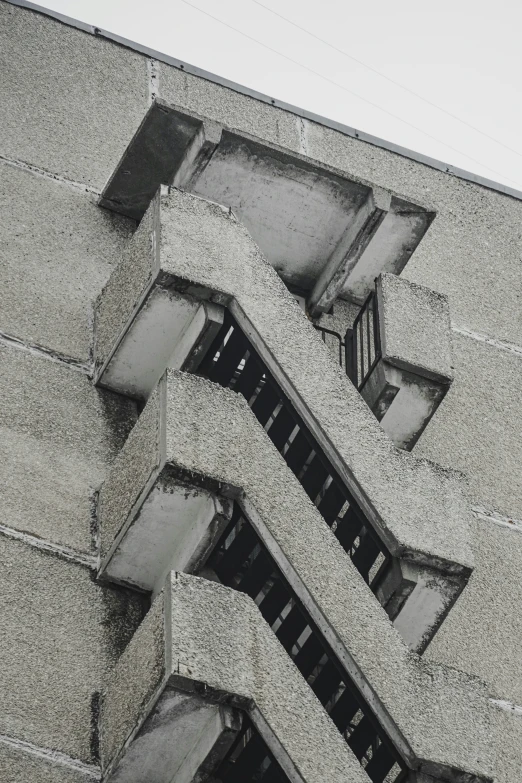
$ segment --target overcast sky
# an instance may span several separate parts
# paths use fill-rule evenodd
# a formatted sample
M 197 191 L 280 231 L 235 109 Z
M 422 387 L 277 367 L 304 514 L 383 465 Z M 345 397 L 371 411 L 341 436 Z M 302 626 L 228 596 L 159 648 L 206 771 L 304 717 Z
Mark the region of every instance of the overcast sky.
M 117 34 L 274 97 L 473 172 L 522 190 L 522 48 L 520 41 L 522 26 L 522 3 L 511 0 L 440 0 L 430 3 L 413 0 L 343 0 L 168 0 L 40 0 L 42 5 Z M 436 109 L 407 90 L 446 110 Z M 305 29 L 300 30 L 280 16 Z

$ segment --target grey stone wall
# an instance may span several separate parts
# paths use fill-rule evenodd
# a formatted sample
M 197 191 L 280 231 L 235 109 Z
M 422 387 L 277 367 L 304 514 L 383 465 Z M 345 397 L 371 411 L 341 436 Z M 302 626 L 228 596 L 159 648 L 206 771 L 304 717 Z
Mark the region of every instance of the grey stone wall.
M 90 385 L 93 304 L 132 233 L 134 224 L 97 208 L 96 199 L 139 124 L 155 91 L 164 99 L 322 162 L 353 178 L 378 185 L 436 212 L 435 219 L 402 276 L 448 296 L 453 327 L 454 384 L 415 449 L 415 453 L 466 473 L 476 518 L 473 544 L 477 565 L 469 585 L 425 655 L 486 679 L 494 698 L 521 705 L 522 691 L 519 647 L 521 548 L 518 521 L 522 519 L 519 472 L 522 441 L 517 433 L 517 399 L 522 379 L 522 320 L 520 316 L 520 261 L 522 202 L 363 142 L 156 61 L 153 68 L 148 57 L 27 10 L 0 1 L 0 255 L 2 370 L 1 449 L 4 474 L 1 492 L 2 595 L 6 597 L 5 634 L 0 649 L 4 697 L 1 711 L 0 780 L 76 782 L 98 777 L 94 721 L 96 694 L 143 615 L 142 598 L 92 581 L 91 569 L 96 555 L 92 510 L 95 494 L 137 416 L 134 404 Z M 499 710 L 497 781 L 512 783 L 522 763 L 519 713 Z

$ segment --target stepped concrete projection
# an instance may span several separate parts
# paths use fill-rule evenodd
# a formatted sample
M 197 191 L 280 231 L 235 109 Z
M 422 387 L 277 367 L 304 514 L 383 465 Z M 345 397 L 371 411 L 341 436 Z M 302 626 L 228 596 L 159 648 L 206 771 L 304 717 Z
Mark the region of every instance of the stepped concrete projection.
M 197 547 L 201 530 L 201 503 L 195 489 L 238 497 L 250 520 L 282 572 L 408 765 L 449 781 L 486 779 L 490 775 L 489 718 L 487 695 L 479 680 L 452 669 L 428 663 L 411 653 L 302 488 L 252 414 L 243 397 L 195 375 L 170 370 L 154 392 L 100 492 L 102 575 L 157 591 L 168 571 L 191 559 L 181 546 Z M 176 494 L 180 485 L 187 498 L 183 512 Z M 167 546 L 174 537 L 180 543 L 175 551 Z M 169 498 L 173 496 L 175 516 L 169 512 Z
M 211 734 L 213 719 L 220 709 L 228 711 L 229 745 L 241 722 L 241 715 L 235 716 L 231 706 L 248 712 L 252 721 L 292 783 L 322 783 L 327 780 L 337 783 L 365 783 L 368 778 L 317 700 L 261 616 L 254 602 L 247 596 L 212 582 L 183 574 L 171 573 L 150 611 L 116 666 L 103 694 L 100 718 L 103 779 L 128 783 L 152 779 L 161 783 L 171 780 L 174 772 L 183 780 L 191 781 L 213 746 L 191 754 L 191 747 L 207 724 Z M 190 769 L 191 774 L 178 775 L 182 762 Z M 179 701 L 184 705 L 184 715 L 179 715 Z M 179 743 L 178 732 L 184 732 L 183 745 Z M 193 711 L 189 711 L 188 702 L 197 703 Z
M 385 431 L 397 446 L 410 450 L 416 443 L 447 392 L 453 380 L 450 315 L 447 297 L 425 287 L 384 272 L 376 281 L 376 294 L 381 356 L 360 392 L 376 415 Z M 367 343 L 368 331 L 371 341 L 373 324 L 366 319 L 363 311 L 360 323 L 353 336 L 357 343 L 358 363 L 362 352 L 365 369 L 369 363 Z
M 468 579 L 473 563 L 469 540 L 468 522 L 470 513 L 462 475 L 396 449 L 304 315 L 272 267 L 265 260 L 244 227 L 226 209 L 183 192 L 174 190 L 169 196 L 155 198 L 97 303 L 95 326 L 96 381 L 121 393 L 146 398 L 167 366 L 197 368 L 197 357 L 202 355 L 206 338 L 220 318 L 218 311 L 207 317 L 200 312 L 211 305 L 227 305 L 239 324 L 364 511 L 368 519 L 399 564 L 400 581 L 423 586 L 406 601 L 400 616 L 404 635 L 417 648 L 431 636 Z M 191 357 L 185 362 L 189 343 L 195 346 Z
M 234 208 L 267 259 L 285 281 L 307 295 L 307 307 L 315 317 L 329 310 L 338 296 L 344 294 L 362 302 L 373 285 L 374 278 L 383 270 L 400 273 L 423 237 L 434 215 L 418 204 L 407 202 L 384 189 L 344 176 L 338 170 L 322 166 L 304 156 L 259 137 L 237 131 L 198 114 L 188 113 L 178 106 L 168 104 L 156 97 L 103 191 L 99 205 L 140 220 L 160 184 L 167 184 Z

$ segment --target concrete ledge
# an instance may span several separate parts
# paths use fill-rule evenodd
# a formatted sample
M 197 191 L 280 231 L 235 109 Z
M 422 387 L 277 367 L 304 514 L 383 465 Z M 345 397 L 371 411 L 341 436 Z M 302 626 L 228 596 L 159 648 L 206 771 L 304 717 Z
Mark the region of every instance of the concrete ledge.
M 282 389 L 302 417 L 394 556 L 467 580 L 473 563 L 469 542 L 468 522 L 470 513 L 461 476 L 424 460 L 416 459 L 394 447 L 341 369 L 335 366 L 325 345 L 245 230 L 226 209 L 188 194 L 174 191 L 166 198 L 156 196 L 120 265 L 99 300 L 96 319 L 97 383 L 106 384 L 115 348 L 125 341 L 131 318 L 156 286 L 163 286 L 178 295 L 229 306 L 241 328 L 248 335 Z M 132 296 L 127 295 L 120 279 L 134 280 Z M 164 369 L 158 356 L 156 373 Z M 321 377 L 321 384 L 316 384 L 313 377 Z M 135 352 L 133 362 L 139 361 Z
M 253 416 L 242 397 L 196 376 L 170 371 L 152 396 L 131 436 L 100 493 L 100 516 L 103 559 L 102 576 L 110 577 L 115 567 L 119 578 L 134 582 L 136 573 L 146 573 L 140 562 L 151 562 L 141 541 L 161 552 L 166 549 L 151 499 L 166 482 L 183 489 L 187 505 L 175 518 L 169 515 L 172 541 L 176 530 L 199 530 L 198 535 L 191 538 L 182 533 L 177 551 L 172 550 L 171 568 L 191 561 L 192 553 L 183 549 L 182 540 L 189 548 L 200 540 L 202 524 L 199 502 L 210 493 L 237 496 L 262 540 L 283 573 L 399 751 L 412 767 L 443 770 L 444 780 L 458 780 L 450 776 L 450 770 L 467 770 L 471 780 L 489 776 L 487 696 L 478 681 L 461 673 L 426 663 L 411 653 L 302 488 Z M 147 482 L 134 487 L 132 497 L 121 503 L 145 452 L 151 453 Z M 141 584 L 142 589 L 158 590 L 151 570 L 148 584 Z M 156 565 L 156 578 L 160 578 L 166 561 L 160 558 Z
M 208 773 L 219 761 L 240 725 L 237 708 L 248 712 L 253 724 L 292 783 L 347 783 L 365 783 L 367 777 L 317 700 L 265 623 L 253 601 L 241 594 L 211 582 L 182 574 L 171 573 L 163 590 L 119 661 L 103 695 L 100 720 L 103 780 L 127 783 L 153 779 L 159 783 L 175 780 L 190 782 L 206 763 Z M 208 761 L 217 741 L 221 746 Z

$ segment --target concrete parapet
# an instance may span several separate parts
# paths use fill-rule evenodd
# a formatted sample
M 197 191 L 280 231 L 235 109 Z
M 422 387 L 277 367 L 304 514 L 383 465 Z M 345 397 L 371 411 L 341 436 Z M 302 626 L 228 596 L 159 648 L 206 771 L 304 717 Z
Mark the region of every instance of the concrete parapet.
M 204 564 L 201 551 L 209 551 L 226 514 L 226 507 L 217 513 L 215 495 L 225 504 L 228 496 L 238 497 L 251 522 L 280 569 L 403 757 L 412 768 L 441 771 L 441 780 L 458 780 L 450 770 L 466 770 L 472 780 L 489 777 L 488 720 L 487 701 L 484 689 L 475 678 L 424 661 L 411 653 L 300 485 L 252 415 L 243 397 L 195 376 L 170 370 L 148 403 L 100 493 L 100 521 L 102 541 L 102 575 L 157 592 L 168 568 L 181 568 L 190 563 Z
M 451 333 L 449 309 L 447 297 L 391 274 L 381 274 L 376 282 L 376 302 L 371 304 L 377 308 L 380 352 L 361 389 L 361 394 L 378 418 L 383 428 L 398 447 L 410 450 L 416 443 L 447 392 L 453 379 L 451 352 Z M 368 366 L 366 342 L 370 344 L 374 340 L 373 330 L 377 324 L 367 323 L 363 312 L 351 340 L 356 349 L 357 363 Z
M 103 695 L 100 719 L 103 780 L 127 783 L 153 779 L 159 783 L 172 780 L 191 781 L 203 766 L 208 774 L 218 764 L 242 724 L 238 709 L 248 713 L 253 724 L 292 783 L 322 783 L 326 781 L 364 783 L 366 776 L 321 706 L 264 621 L 253 601 L 246 596 L 208 581 L 173 572 L 168 576 L 163 589 L 115 668 Z
M 175 352 L 176 335 L 186 335 L 196 304 L 228 306 L 239 324 L 336 469 L 391 552 L 401 561 L 408 561 L 413 569 L 438 570 L 426 578 L 441 576 L 446 585 L 446 598 L 435 609 L 434 628 L 468 578 L 473 563 L 468 537 L 469 509 L 461 476 L 424 460 L 416 459 L 394 447 L 343 372 L 332 360 L 330 353 L 270 265 L 265 260 L 247 232 L 227 209 L 179 191 L 162 198 L 158 194 L 98 302 L 96 317 L 96 380 L 126 394 L 136 392 L 137 382 L 133 367 L 139 367 L 144 353 L 156 359 L 155 371 L 139 382 L 142 397 L 152 392 L 151 380 L 165 369 L 164 357 Z M 163 342 L 164 322 L 160 316 L 149 318 L 155 296 L 162 290 L 180 317 L 181 326 L 166 349 Z M 147 334 L 147 340 L 141 343 L 133 339 L 133 330 Z M 200 332 L 195 328 L 196 351 L 201 353 Z M 161 350 L 146 351 L 145 346 L 154 346 L 153 333 Z M 207 328 L 208 318 L 200 317 L 203 333 Z M 182 360 L 173 366 L 189 369 Z M 423 640 L 417 636 L 414 646 Z

